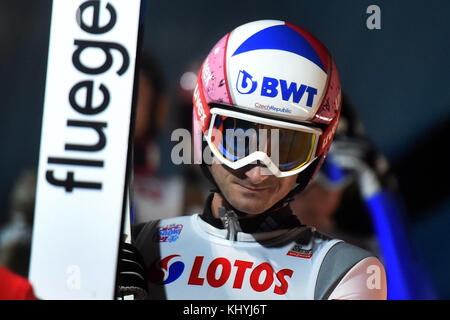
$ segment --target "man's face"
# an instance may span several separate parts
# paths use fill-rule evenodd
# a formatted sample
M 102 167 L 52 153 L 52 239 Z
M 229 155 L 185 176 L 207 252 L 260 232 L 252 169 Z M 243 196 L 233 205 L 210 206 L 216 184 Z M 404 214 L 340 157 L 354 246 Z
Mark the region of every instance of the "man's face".
M 215 159 L 211 167 L 211 173 L 227 201 L 235 208 L 240 211 L 250 214 L 258 214 L 267 210 L 284 197 L 290 192 L 296 183 L 297 175 L 282 178 L 278 178 L 273 175 L 267 175 L 266 171 L 263 166 L 249 165 L 238 170 L 234 170 L 224 165 L 220 164 Z

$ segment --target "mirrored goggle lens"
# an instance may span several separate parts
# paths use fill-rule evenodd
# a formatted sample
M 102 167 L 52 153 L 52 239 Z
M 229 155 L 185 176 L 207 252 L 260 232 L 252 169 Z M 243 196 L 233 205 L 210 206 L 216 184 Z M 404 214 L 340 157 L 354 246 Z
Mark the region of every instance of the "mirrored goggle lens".
M 276 127 L 268 125 L 256 123 L 245 120 L 218 115 L 216 115 L 214 120 L 211 141 L 218 152 L 227 160 L 234 162 L 244 158 L 257 151 L 264 151 L 278 167 L 282 171 L 289 171 L 294 170 L 306 164 L 312 157 L 317 137 L 314 133 Z

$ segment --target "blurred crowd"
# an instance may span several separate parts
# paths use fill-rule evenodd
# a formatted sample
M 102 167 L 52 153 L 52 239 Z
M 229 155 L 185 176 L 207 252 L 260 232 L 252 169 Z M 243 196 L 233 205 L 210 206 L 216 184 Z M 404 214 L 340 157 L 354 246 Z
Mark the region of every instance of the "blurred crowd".
M 132 200 L 134 214 L 132 218 L 134 224 L 150 220 L 201 212 L 211 186 L 197 165 L 186 165 L 176 166 L 170 162 L 170 153 L 174 143 L 171 139 L 171 131 L 176 128 L 191 130 L 192 108 L 192 95 L 195 83 L 195 76 L 200 66 L 194 62 L 183 72 L 175 93 L 169 92 L 162 68 L 156 59 L 145 52 L 141 58 L 134 138 Z M 314 226 L 323 233 L 339 238 L 374 252 L 383 260 L 384 251 L 380 244 L 380 235 L 375 224 L 373 213 L 367 203 L 366 190 L 371 183 L 376 183 L 377 187 L 393 193 L 397 192 L 396 179 L 389 167 L 388 161 L 376 148 L 365 134 L 364 127 L 358 116 L 356 107 L 351 105 L 351 98 L 345 95 L 339 127 L 329 155 L 322 169 L 313 182 L 301 193 L 292 200 L 291 205 L 293 210 L 303 224 Z M 28 276 L 36 185 L 36 169 L 31 169 L 21 173 L 11 190 L 6 222 L 0 227 L 0 264 L 26 278 Z M 400 221 L 405 218 L 400 212 Z

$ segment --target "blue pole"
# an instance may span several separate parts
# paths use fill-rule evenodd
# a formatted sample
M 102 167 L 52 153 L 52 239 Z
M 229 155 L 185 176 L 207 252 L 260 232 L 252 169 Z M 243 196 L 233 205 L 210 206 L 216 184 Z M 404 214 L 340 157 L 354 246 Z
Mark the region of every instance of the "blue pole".
M 436 298 L 427 275 L 421 268 L 419 261 L 417 261 L 410 246 L 408 236 L 404 226 L 403 217 L 405 212 L 399 196 L 388 191 L 382 190 L 364 199 L 369 210 L 380 247 L 383 261 L 386 270 L 388 290 L 388 299 L 402 300 L 419 299 L 434 299 Z

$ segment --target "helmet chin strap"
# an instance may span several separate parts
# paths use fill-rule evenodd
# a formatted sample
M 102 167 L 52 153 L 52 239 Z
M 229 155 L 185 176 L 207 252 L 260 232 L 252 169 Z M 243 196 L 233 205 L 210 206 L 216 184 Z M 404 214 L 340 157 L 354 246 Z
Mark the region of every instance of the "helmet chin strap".
M 284 197 L 267 210 L 259 214 L 267 215 L 272 212 L 274 212 L 282 208 L 290 202 L 294 200 L 294 196 L 302 191 L 308 184 L 311 180 L 321 159 L 324 156 L 320 156 L 311 163 L 305 170 L 298 174 L 296 186 Z M 213 185 L 213 187 L 210 192 L 219 194 L 226 203 L 229 209 L 234 211 L 238 217 L 244 217 L 249 215 L 248 213 L 238 210 L 231 205 L 227 200 L 221 191 L 219 187 L 213 177 L 207 164 L 201 162 L 200 166 L 203 173 L 207 178 Z

